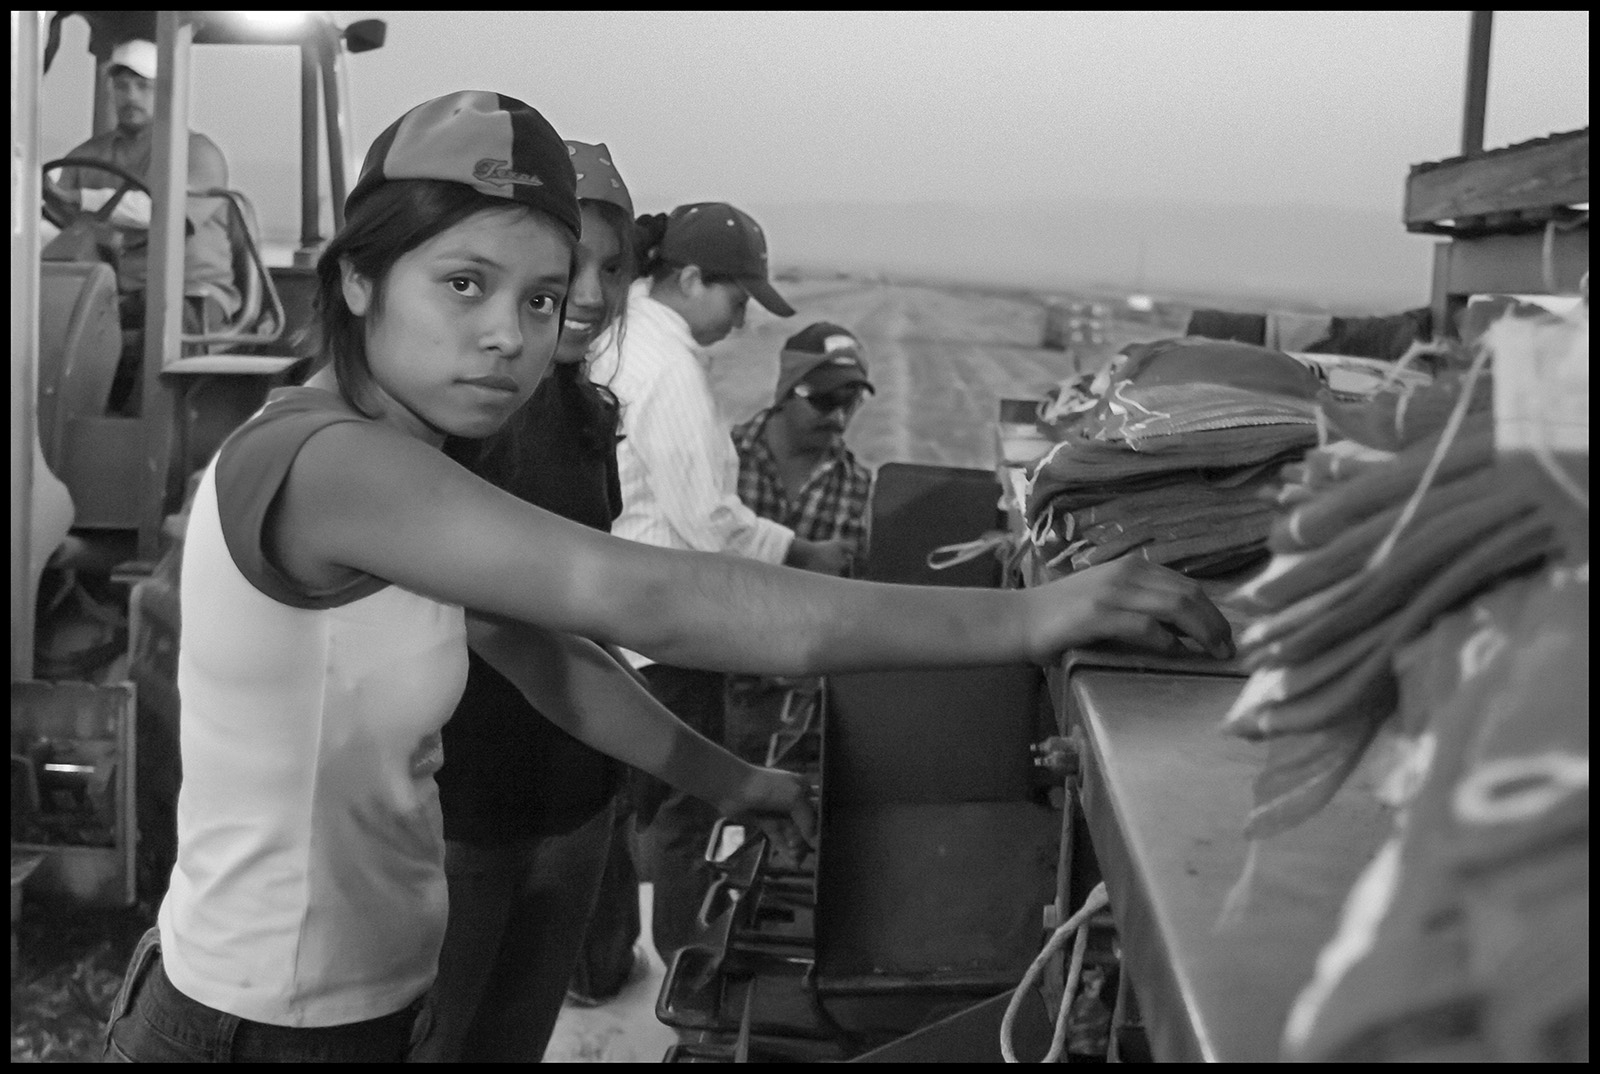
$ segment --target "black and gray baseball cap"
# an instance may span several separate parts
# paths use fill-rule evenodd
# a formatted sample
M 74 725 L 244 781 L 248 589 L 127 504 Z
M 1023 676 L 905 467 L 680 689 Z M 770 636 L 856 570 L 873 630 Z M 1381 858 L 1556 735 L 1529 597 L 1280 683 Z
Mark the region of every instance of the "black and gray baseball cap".
M 767 246 L 762 229 L 752 217 L 729 204 L 720 202 L 703 202 L 678 206 L 670 215 L 660 247 L 660 257 L 671 262 L 696 265 L 704 272 L 732 277 L 767 310 L 781 317 L 792 316 L 795 311 L 772 286 L 769 280 Z
M 515 98 L 489 91 L 459 91 L 424 102 L 408 111 L 379 135 L 367 153 L 358 180 L 346 200 L 347 212 L 378 185 L 391 180 L 430 179 L 457 182 L 489 195 L 519 202 L 551 216 L 576 239 L 582 226 L 570 151 L 554 129 L 536 109 Z

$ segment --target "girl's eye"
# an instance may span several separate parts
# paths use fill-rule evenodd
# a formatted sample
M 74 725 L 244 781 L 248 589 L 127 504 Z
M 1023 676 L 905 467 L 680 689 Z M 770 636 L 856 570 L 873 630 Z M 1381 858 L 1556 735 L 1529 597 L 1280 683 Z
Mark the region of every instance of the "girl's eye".
M 457 276 L 449 279 L 448 284 L 454 293 L 466 297 L 475 297 L 481 294 L 481 289 L 475 281 L 469 278 Z
M 530 305 L 536 313 L 545 314 L 555 314 L 559 307 L 559 300 L 553 295 L 540 295 L 530 299 Z

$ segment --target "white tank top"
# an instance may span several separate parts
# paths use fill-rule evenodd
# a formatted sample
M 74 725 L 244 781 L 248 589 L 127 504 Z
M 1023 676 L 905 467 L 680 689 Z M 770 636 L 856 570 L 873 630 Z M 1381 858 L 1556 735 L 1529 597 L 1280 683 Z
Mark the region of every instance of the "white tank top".
M 330 392 L 296 387 L 274 392 L 265 407 L 230 438 L 205 472 L 191 509 L 182 561 L 179 685 L 183 779 L 177 808 L 178 858 L 159 918 L 165 970 L 176 988 L 201 1003 L 253 1021 L 300 1028 L 338 1025 L 387 1015 L 420 997 L 432 983 L 447 920 L 442 824 L 434 773 L 443 763 L 439 732 L 463 692 L 467 664 L 463 611 L 364 575 L 330 593 L 308 593 L 288 580 L 261 551 L 264 520 L 294 458 L 310 435 L 338 421 L 363 420 Z

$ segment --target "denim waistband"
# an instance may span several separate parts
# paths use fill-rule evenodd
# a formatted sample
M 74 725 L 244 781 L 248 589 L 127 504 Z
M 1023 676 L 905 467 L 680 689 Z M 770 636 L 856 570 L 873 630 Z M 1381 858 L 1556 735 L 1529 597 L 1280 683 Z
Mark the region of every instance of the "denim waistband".
M 319 1027 L 290 1027 L 264 1023 L 227 1014 L 189 997 L 171 983 L 159 958 L 150 972 L 145 986 L 149 993 L 148 1010 L 167 1025 L 169 1035 L 174 1027 L 182 1027 L 189 1044 L 202 1047 L 223 1046 L 223 1037 L 231 1037 L 232 1058 L 241 1060 L 273 1057 L 308 1060 L 319 1058 L 359 1060 L 376 1052 L 403 1054 L 424 999 L 420 997 L 393 1013 L 358 1022 Z

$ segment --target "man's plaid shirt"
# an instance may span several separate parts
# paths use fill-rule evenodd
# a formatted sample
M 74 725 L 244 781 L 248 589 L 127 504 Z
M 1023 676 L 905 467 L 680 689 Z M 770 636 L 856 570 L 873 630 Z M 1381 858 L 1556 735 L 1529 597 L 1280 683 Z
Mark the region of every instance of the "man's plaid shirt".
M 844 537 L 851 546 L 854 563 L 859 566 L 865 559 L 868 540 L 867 527 L 872 474 L 840 440 L 834 452 L 821 462 L 792 500 L 785 496 L 775 457 L 760 433 L 772 412 L 770 408 L 734 428 L 731 434 L 739 457 L 738 494 L 743 503 L 760 516 L 790 527 L 800 539 L 815 541 Z

